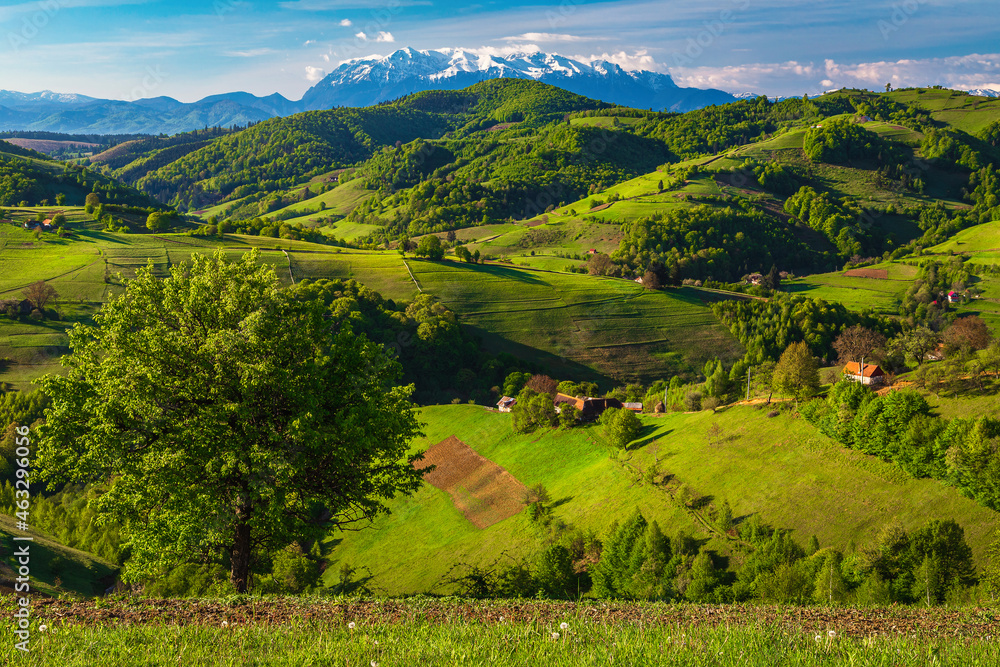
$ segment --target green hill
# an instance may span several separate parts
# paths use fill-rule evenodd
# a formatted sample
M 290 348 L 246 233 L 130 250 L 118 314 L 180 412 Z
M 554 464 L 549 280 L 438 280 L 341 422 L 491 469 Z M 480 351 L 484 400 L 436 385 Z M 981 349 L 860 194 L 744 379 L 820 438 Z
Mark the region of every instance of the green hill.
M 332 566 L 327 569 L 327 583 L 335 584 L 340 566 L 346 564 L 371 577 L 366 585 L 389 594 L 450 590 L 442 581 L 455 564 L 482 566 L 531 560 L 569 527 L 604 538 L 615 521 L 623 521 L 636 508 L 670 535 L 683 528 L 720 555 L 735 554 L 734 545 L 711 529 L 710 508 L 727 500 L 739 522 L 755 514 L 771 525 L 791 529 L 793 538 L 803 545 L 814 534 L 821 546 L 846 551 L 870 543 L 885 525 L 896 522 L 909 532 L 932 518 L 954 518 L 963 528 L 976 558 L 980 560 L 996 526 L 996 514 L 932 479 L 915 480 L 899 468 L 835 444 L 789 410 L 772 417 L 760 406 L 735 406 L 722 411 L 642 417 L 644 428 L 639 440 L 617 459 L 611 458 L 598 426 L 546 430 L 526 435 L 513 434 L 509 416 L 473 406 L 436 406 L 420 410 L 426 436 L 414 446 L 423 450 L 453 434 L 527 486 L 544 485 L 553 501 L 555 528 L 539 526 L 524 511 L 482 530 L 475 527 L 454 505 L 449 494 L 427 484 L 410 498 L 394 500 L 390 515 L 377 520 L 371 530 L 341 534 L 330 542 Z M 704 503 L 701 510 L 691 512 L 676 502 L 676 492 L 682 482 Z
M 103 202 L 122 206 L 161 207 L 149 197 L 114 179 L 74 164 L 54 161 L 39 153 L 0 141 L 0 206 L 44 206 L 83 206 L 86 196 L 93 192 L 99 193 Z
M 15 527 L 15 519 L 5 514 L 0 514 L 0 535 L 4 545 L 0 562 L 0 591 L 12 594 L 17 574 L 13 556 L 14 547 L 24 543 L 13 542 L 13 536 L 31 536 L 34 540 L 29 543 L 30 557 L 30 584 L 33 594 L 41 593 L 52 596 L 69 594 L 74 596 L 91 597 L 103 595 L 107 589 L 115 584 L 118 567 L 92 554 L 64 546 L 50 536 L 35 530 L 21 531 Z
M 708 359 L 718 357 L 730 364 L 743 350 L 696 292 L 685 289 L 650 291 L 631 281 L 532 269 L 499 264 L 486 265 L 402 259 L 398 254 L 344 250 L 284 239 L 227 235 L 225 240 L 177 234 L 123 235 L 92 231 L 80 232 L 77 239 L 58 239 L 48 234 L 37 240 L 26 231 L 7 225 L 0 229 L 0 261 L 6 269 L 0 276 L 0 299 L 17 298 L 30 283 L 45 279 L 59 294 L 50 307 L 59 313 L 59 319 L 13 321 L 0 314 L 0 358 L 8 359 L 0 370 L 0 380 L 25 389 L 30 380 L 54 369 L 67 341 L 64 330 L 79 321 L 87 321 L 118 288 L 116 273 L 128 277 L 151 261 L 157 274 L 165 275 L 169 267 L 188 260 L 193 252 L 209 253 L 222 246 L 235 255 L 257 246 L 263 250 L 262 260 L 274 264 L 280 279 L 287 284 L 306 279 L 355 279 L 390 298 L 408 303 L 421 293 L 434 295 L 495 353 L 506 352 L 566 379 L 597 380 L 603 385 L 626 381 L 650 381 L 675 373 L 695 375 Z

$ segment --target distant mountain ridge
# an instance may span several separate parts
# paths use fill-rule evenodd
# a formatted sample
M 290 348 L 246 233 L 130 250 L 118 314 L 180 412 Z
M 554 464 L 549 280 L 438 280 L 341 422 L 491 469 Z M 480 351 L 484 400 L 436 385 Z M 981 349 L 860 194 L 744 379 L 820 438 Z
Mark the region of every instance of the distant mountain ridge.
M 485 79 L 506 78 L 534 79 L 586 97 L 624 106 L 671 111 L 684 111 L 735 101 L 736 97 L 721 90 L 678 87 L 669 75 L 645 70 L 625 70 L 615 63 L 599 60 L 587 63 L 564 56 L 541 52 L 515 53 L 500 57 L 459 49 L 419 50 L 403 48 L 387 56 L 353 60 L 343 63 L 304 94 L 302 101 L 306 109 L 329 108 L 335 106 L 367 106 L 424 90 L 443 89 L 462 89 Z
M 623 106 L 658 110 L 685 111 L 734 101 L 738 98 L 721 90 L 678 87 L 668 74 L 641 70 L 626 70 L 616 64 L 603 60 L 584 62 L 560 55 L 540 52 L 514 53 L 502 57 L 482 55 L 461 48 L 426 51 L 404 48 L 387 56 L 358 59 L 345 62 L 304 93 L 302 100 L 292 101 L 276 93 L 263 98 L 243 91 L 213 95 L 190 104 L 166 96 L 130 101 L 100 99 L 81 95 L 50 92 L 26 93 L 0 90 L 0 130 L 37 130 L 68 133 L 105 134 L 174 134 L 212 126 L 232 127 L 311 110 L 320 110 L 343 106 L 368 106 L 426 90 L 443 89 L 458 90 L 486 79 L 503 78 L 534 79 L 584 96 Z

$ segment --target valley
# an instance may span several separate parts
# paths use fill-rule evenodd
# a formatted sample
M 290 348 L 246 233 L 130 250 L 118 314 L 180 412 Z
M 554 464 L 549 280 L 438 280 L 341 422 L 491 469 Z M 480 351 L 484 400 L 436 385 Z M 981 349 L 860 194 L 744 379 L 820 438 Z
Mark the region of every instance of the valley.
M 442 475 L 451 463 L 474 470 L 391 495 L 362 531 L 326 528 L 254 555 L 252 580 L 261 592 L 665 600 L 711 603 L 819 604 L 827 576 L 826 604 L 978 604 L 993 594 L 997 536 L 998 346 L 991 336 L 1000 324 L 998 196 L 1000 101 L 934 88 L 877 93 L 845 89 L 810 99 L 747 99 L 684 113 L 618 107 L 535 81 L 499 78 L 458 90 L 427 90 L 371 107 L 330 109 L 166 136 L 128 138 L 92 155 L 57 161 L 25 148 L 0 143 L 0 218 L 0 426 L 44 419 L 38 384 L 75 376 L 59 359 L 71 352 L 71 331 L 94 326 L 135 280 L 185 280 L 196 253 L 239 265 L 248 255 L 273 270 L 276 291 L 321 309 L 331 327 L 371 341 L 396 360 L 421 432 L 405 448 L 410 456 L 431 449 Z M 41 570 L 47 591 L 80 595 L 109 568 L 133 576 L 123 532 L 99 538 L 78 528 L 91 518 L 85 496 L 104 487 L 67 485 L 45 490 L 63 510 L 46 510 L 41 530 L 66 548 L 100 553 L 100 566 L 72 557 L 75 581 Z M 207 556 L 135 585 L 164 596 L 209 596 L 229 592 L 225 557 Z M 850 394 L 838 341 L 857 328 L 882 341 L 869 350 L 894 386 Z M 584 422 L 554 410 L 560 397 L 602 397 L 635 411 L 625 436 L 617 436 L 610 418 Z M 796 349 L 809 360 L 784 380 L 780 368 Z M 28 297 L 39 282 L 54 290 L 42 305 Z M 495 410 L 503 395 L 518 399 L 511 414 Z M 961 557 L 940 562 L 946 541 Z M 9 508 L 13 456 L 5 459 Z M 953 568 L 928 585 L 931 567 Z

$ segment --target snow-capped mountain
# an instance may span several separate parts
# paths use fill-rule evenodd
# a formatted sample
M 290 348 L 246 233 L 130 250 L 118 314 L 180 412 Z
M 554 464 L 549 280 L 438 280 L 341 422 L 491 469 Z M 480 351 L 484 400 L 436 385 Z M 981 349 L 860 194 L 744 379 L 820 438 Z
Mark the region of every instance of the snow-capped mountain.
M 356 59 L 343 63 L 307 92 L 300 103 L 308 110 L 325 109 L 337 106 L 366 106 L 429 89 L 461 89 L 486 79 L 505 78 L 534 79 L 588 97 L 619 105 L 658 110 L 684 111 L 734 101 L 734 96 L 719 90 L 678 87 L 669 75 L 655 72 L 624 70 L 617 64 L 602 60 L 583 62 L 559 55 L 540 52 L 515 53 L 503 56 L 488 55 L 460 49 L 420 50 L 405 47 L 387 56 Z
M 970 89 L 964 91 L 973 96 L 994 97 L 992 98 L 1000 97 L 1000 90 L 992 89 Z
M 172 134 L 210 126 L 240 125 L 309 110 L 329 109 L 339 106 L 367 106 L 428 89 L 461 89 L 487 79 L 508 78 L 534 79 L 591 98 L 615 104 L 646 109 L 684 111 L 733 101 L 738 98 L 720 90 L 678 87 L 668 74 L 646 71 L 631 71 L 604 60 L 585 62 L 559 55 L 540 52 L 515 53 L 500 57 L 459 49 L 420 51 L 405 47 L 387 56 L 358 59 L 344 63 L 307 91 L 300 101 L 291 101 L 278 94 L 262 97 L 243 92 L 214 95 L 190 104 L 166 96 L 129 101 L 111 100 L 47 91 L 27 93 L 0 90 L 0 130 L 40 130 L 69 133 L 113 134 L 129 133 Z

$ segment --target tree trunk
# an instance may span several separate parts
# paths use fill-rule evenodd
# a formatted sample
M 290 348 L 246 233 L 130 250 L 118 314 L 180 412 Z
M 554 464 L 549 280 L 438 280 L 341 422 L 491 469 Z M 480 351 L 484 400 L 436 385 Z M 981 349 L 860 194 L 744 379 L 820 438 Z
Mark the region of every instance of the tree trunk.
M 249 523 L 242 521 L 235 527 L 234 541 L 231 553 L 231 582 L 238 593 L 246 593 L 248 588 L 251 550 L 251 532 Z

